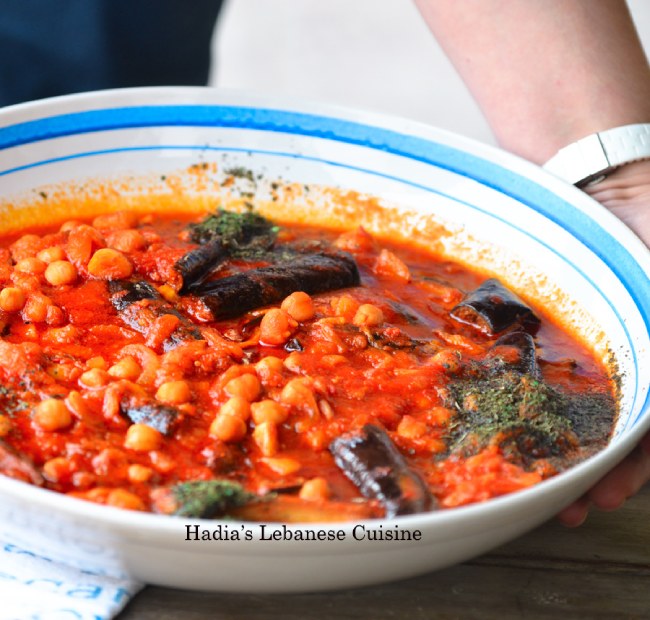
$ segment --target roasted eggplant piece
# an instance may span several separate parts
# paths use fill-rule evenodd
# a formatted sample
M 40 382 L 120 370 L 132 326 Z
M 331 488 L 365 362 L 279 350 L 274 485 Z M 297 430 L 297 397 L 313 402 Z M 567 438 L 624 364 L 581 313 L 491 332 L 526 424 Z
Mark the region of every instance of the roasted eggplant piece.
M 108 287 L 112 304 L 118 312 L 122 312 L 133 304 L 144 301 L 160 301 L 163 299 L 158 292 L 152 285 L 145 281 L 138 281 L 132 282 L 124 280 L 112 280 L 108 282 Z
M 510 461 L 529 467 L 535 459 L 558 456 L 575 447 L 575 437 L 568 414 L 568 399 L 566 395 L 543 381 L 517 372 L 497 372 L 484 366 L 474 367 L 476 375 L 463 377 L 449 384 L 451 399 L 447 406 L 456 408 L 457 414 L 449 428 L 450 451 L 467 457 L 477 453 L 485 447 L 496 442 L 508 455 Z
M 361 282 L 355 260 L 349 254 L 320 252 L 312 254 L 297 254 L 292 261 L 267 267 L 257 268 L 209 282 L 197 289 L 194 293 L 201 298 L 215 320 L 237 317 L 251 310 L 279 302 L 292 293 L 298 291 L 313 294 L 355 286 Z
M 4 441 L 0 439 L 0 474 L 38 486 L 44 485 L 44 480 L 42 476 L 31 461 L 19 454 L 8 444 Z
M 496 334 L 516 324 L 520 325 L 528 331 L 535 332 L 541 321 L 524 302 L 515 294 L 507 289 L 497 279 L 489 279 L 467 295 L 463 300 L 451 310 L 450 315 L 455 319 L 463 323 L 472 325 L 485 332 Z
M 144 281 L 137 281 L 115 280 L 108 283 L 111 302 L 124 322 L 132 328 L 146 336 L 155 321 L 164 315 L 170 315 L 178 319 L 178 323 L 163 344 L 163 348 L 166 352 L 186 340 L 203 340 L 202 336 L 199 330 L 185 317 L 181 314 L 168 302 L 164 299 L 152 285 Z
M 187 253 L 176 262 L 175 267 L 176 271 L 182 276 L 183 283 L 179 293 L 185 294 L 205 280 L 228 256 L 228 251 L 221 239 L 215 238 Z
M 132 422 L 145 425 L 155 429 L 164 435 L 170 435 L 179 416 L 180 412 L 174 407 L 152 401 L 148 402 L 140 402 L 131 399 L 120 402 L 120 412 Z
M 301 523 L 321 523 L 349 521 L 358 521 L 364 519 L 379 518 L 383 515 L 380 506 L 371 502 L 358 503 L 330 500 L 325 501 L 305 500 L 295 496 L 287 495 L 275 495 L 275 497 L 265 498 L 261 501 L 252 501 L 241 506 L 229 510 L 227 515 L 249 521 Z
M 431 510 L 436 507 L 436 503 L 426 484 L 415 471 L 411 470 L 406 461 L 384 430 L 374 424 L 367 424 L 359 431 L 347 433 L 335 439 L 330 445 L 330 450 L 337 465 L 358 488 L 365 497 L 378 500 L 384 505 L 387 518 Z
M 488 368 L 498 371 L 513 370 L 521 374 L 527 374 L 534 378 L 541 378 L 541 373 L 537 362 L 535 342 L 531 335 L 522 331 L 516 331 L 500 336 L 488 352 L 485 363 Z
M 273 247 L 276 237 L 277 229 L 269 220 L 249 210 L 242 213 L 235 213 L 220 209 L 214 214 L 210 215 L 198 224 L 190 226 L 190 239 L 200 246 L 189 252 L 176 262 L 175 268 L 182 277 L 183 283 L 179 293 L 185 294 L 197 287 L 209 277 L 214 270 L 228 258 L 255 258 L 261 256 Z

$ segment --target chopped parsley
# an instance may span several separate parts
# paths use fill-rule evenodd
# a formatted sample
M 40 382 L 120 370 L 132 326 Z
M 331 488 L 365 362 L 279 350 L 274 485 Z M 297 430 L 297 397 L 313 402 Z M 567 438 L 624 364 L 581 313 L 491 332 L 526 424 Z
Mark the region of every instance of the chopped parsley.
M 174 499 L 178 506 L 174 513 L 178 516 L 204 518 L 210 518 L 220 516 L 226 513 L 229 509 L 246 504 L 257 496 L 248 492 L 239 484 L 226 480 L 200 480 L 181 483 L 174 486 L 172 492 Z

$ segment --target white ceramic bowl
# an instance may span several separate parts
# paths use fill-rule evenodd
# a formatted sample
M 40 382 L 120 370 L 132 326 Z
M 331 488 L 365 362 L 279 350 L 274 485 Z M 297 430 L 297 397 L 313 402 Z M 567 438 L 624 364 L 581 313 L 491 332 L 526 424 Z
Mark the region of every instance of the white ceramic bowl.
M 133 577 L 146 582 L 193 589 L 241 591 L 299 591 L 356 586 L 410 576 L 470 558 L 517 536 L 543 522 L 580 495 L 630 451 L 650 426 L 649 385 L 650 257 L 646 248 L 625 226 L 581 192 L 553 178 L 535 166 L 500 151 L 421 124 L 360 112 L 205 89 L 129 89 L 65 97 L 0 110 L 0 218 L 20 217 L 7 206 L 15 197 L 28 196 L 41 186 L 92 178 L 166 174 L 203 161 L 228 162 L 294 181 L 350 188 L 385 199 L 406 214 L 394 233 L 417 240 L 427 218 L 441 219 L 452 233 L 441 241 L 445 254 L 478 263 L 486 271 L 500 273 L 514 288 L 538 291 L 534 295 L 550 303 L 555 314 L 601 352 L 613 350 L 622 376 L 622 411 L 610 445 L 588 461 L 533 488 L 478 505 L 372 523 L 336 525 L 346 540 L 313 542 L 259 540 L 263 532 L 258 524 L 228 524 L 229 531 L 248 532 L 252 540 L 186 541 L 187 520 L 101 507 L 4 478 L 0 479 L 1 536 L 27 548 L 86 569 Z M 368 530 L 394 530 L 396 525 L 401 532 L 420 530 L 421 541 L 368 541 Z M 322 530 L 327 526 L 291 526 L 290 531 Z M 218 521 L 194 521 L 213 531 Z

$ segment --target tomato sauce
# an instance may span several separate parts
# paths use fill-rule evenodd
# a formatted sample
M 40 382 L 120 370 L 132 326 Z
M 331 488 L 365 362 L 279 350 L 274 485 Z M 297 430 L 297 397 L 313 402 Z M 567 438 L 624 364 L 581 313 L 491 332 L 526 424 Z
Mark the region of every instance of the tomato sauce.
M 361 229 L 341 232 L 289 225 L 277 230 L 276 248 L 297 247 L 306 254 L 324 248 L 352 257 L 360 273 L 360 285 L 308 295 L 298 290 L 284 299 L 228 318 L 217 318 L 201 292 L 215 281 L 269 265 L 268 255 L 229 257 L 207 276 L 208 285 L 183 295 L 178 260 L 196 248 L 186 216 L 158 217 L 114 213 L 45 230 L 34 230 L 0 239 L 0 472 L 61 493 L 122 508 L 169 513 L 179 507 L 163 492 L 187 481 L 229 480 L 265 502 L 237 508 L 231 514 L 245 518 L 276 520 L 340 520 L 384 515 L 381 496 L 367 495 L 337 463 L 330 446 L 336 438 L 370 425 L 384 431 L 408 466 L 427 486 L 438 509 L 481 501 L 532 486 L 594 453 L 607 442 L 616 412 L 611 378 L 593 355 L 534 308 L 543 321 L 534 331 L 537 376 L 513 372 L 508 366 L 512 346 L 493 353 L 499 336 L 453 318 L 451 311 L 486 279 L 481 275 L 406 246 L 375 239 Z M 115 282 L 146 282 L 153 292 L 132 303 L 115 291 Z M 587 404 L 597 413 L 591 427 L 575 404 L 582 394 L 598 397 Z M 523 400 L 487 401 L 488 396 L 501 399 L 508 384 L 516 393 L 533 386 Z M 512 411 L 507 424 L 494 417 L 501 407 Z M 523 433 L 519 420 L 525 420 L 532 434 Z M 568 410 L 558 410 L 555 394 Z

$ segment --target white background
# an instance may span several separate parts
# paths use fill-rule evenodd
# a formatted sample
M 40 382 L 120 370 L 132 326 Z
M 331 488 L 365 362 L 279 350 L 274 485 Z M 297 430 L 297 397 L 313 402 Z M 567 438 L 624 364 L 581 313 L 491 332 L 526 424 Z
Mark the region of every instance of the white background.
M 217 29 L 213 47 L 215 55 L 210 83 L 221 87 L 259 91 L 389 113 L 421 121 L 492 144 L 494 139 L 479 109 L 430 32 L 411 0 L 227 0 Z M 629 0 L 629 5 L 646 49 L 650 51 L 650 0 Z

